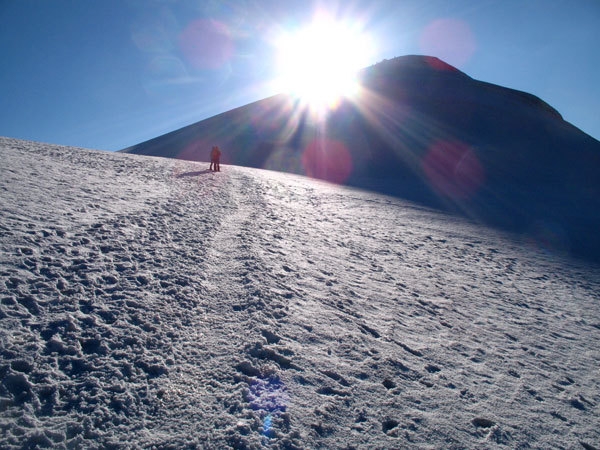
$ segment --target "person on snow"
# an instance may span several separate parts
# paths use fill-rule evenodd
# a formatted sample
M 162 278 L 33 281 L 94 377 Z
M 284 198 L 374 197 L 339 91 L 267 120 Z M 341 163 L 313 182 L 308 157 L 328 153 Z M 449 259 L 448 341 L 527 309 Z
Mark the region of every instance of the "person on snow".
M 213 146 L 211 152 L 211 162 L 209 170 L 220 171 L 220 160 L 221 152 L 218 146 Z

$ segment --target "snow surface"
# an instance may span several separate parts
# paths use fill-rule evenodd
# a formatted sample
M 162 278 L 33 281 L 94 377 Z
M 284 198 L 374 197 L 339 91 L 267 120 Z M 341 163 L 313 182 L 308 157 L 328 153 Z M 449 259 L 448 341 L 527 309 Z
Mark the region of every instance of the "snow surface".
M 222 173 L 207 172 L 208 164 L 92 151 L 0 138 L 0 324 L 0 447 L 5 448 L 381 448 L 598 448 L 600 414 L 600 280 L 598 267 L 542 253 L 519 239 L 394 198 L 270 171 L 223 165 Z

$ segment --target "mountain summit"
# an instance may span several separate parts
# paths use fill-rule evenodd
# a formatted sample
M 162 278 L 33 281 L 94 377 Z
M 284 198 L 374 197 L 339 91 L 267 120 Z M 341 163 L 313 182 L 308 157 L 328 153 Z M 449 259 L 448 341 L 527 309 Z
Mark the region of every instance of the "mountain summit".
M 126 149 L 127 153 L 206 161 L 212 144 L 223 148 L 223 163 L 302 174 L 330 181 L 384 192 L 464 215 L 479 221 L 530 235 L 533 240 L 550 248 L 596 259 L 600 258 L 600 242 L 595 232 L 600 222 L 600 143 L 564 120 L 558 111 L 534 95 L 477 80 L 435 57 L 411 55 L 383 61 L 360 72 L 362 92 L 358 99 L 343 101 L 325 116 L 315 116 L 297 100 L 281 94 L 229 111 Z

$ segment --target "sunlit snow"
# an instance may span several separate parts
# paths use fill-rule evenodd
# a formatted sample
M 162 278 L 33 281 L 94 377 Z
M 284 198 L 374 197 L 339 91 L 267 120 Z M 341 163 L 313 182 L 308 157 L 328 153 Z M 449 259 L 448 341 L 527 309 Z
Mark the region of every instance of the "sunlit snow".
M 599 446 L 600 386 L 600 283 L 598 267 L 542 253 L 519 239 L 398 199 L 275 172 L 224 165 L 220 174 L 208 171 L 208 164 L 83 150 L 0 138 L 0 352 L 0 447 L 5 448 L 273 448 L 594 448 Z

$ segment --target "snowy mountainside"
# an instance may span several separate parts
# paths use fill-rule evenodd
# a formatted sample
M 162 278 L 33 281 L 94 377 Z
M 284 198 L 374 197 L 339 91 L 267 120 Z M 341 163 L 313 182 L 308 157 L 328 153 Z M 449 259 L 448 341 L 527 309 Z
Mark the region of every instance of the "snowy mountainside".
M 4 448 L 276 448 L 599 448 L 597 421 L 600 411 L 600 282 L 597 266 L 561 259 L 534 249 L 521 240 L 403 200 L 276 172 L 231 166 L 213 174 L 204 163 L 92 151 L 0 138 L 0 353 L 0 445 Z
M 421 55 L 407 55 L 376 64 L 361 73 L 361 94 L 352 100 L 345 100 L 324 116 L 316 115 L 291 96 L 280 94 L 228 111 L 123 150 L 130 153 L 190 160 L 205 160 L 212 145 L 221 146 L 224 163 L 299 174 L 392 195 L 510 231 L 528 235 L 575 257 L 600 262 L 600 143 L 563 119 L 560 113 L 541 99 L 531 94 L 477 80 L 434 57 Z

